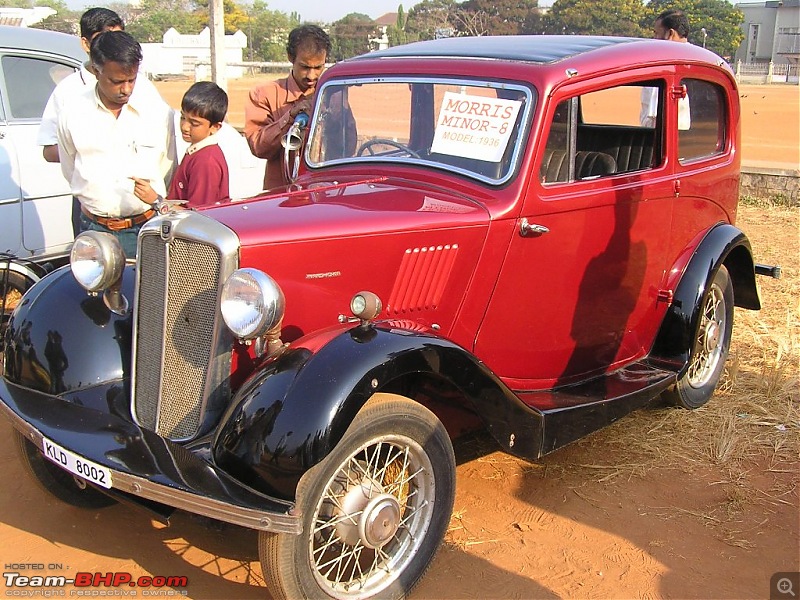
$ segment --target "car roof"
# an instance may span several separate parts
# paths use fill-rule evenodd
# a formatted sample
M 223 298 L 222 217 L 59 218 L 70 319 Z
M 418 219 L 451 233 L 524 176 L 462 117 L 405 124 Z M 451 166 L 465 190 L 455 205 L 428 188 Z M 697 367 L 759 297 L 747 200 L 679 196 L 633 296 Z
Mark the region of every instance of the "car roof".
M 80 42 L 77 36 L 52 31 L 23 27 L 0 26 L 0 48 L 37 51 L 50 53 L 73 58 L 80 62 L 85 61 L 87 57 L 81 46 Z
M 422 57 L 475 58 L 524 61 L 526 62 L 549 63 L 607 46 L 624 43 L 641 42 L 641 38 L 559 35 L 521 35 L 519 36 L 491 36 L 443 38 L 406 44 L 362 55 L 358 58 L 403 57 Z
M 401 45 L 361 55 L 352 60 L 367 60 L 376 58 L 423 59 L 485 59 L 546 65 L 572 59 L 580 61 L 600 59 L 621 65 L 641 64 L 646 62 L 683 61 L 710 63 L 720 66 L 725 62 L 712 52 L 689 43 L 681 44 L 645 38 L 574 35 L 515 35 L 511 36 L 488 36 L 444 38 Z

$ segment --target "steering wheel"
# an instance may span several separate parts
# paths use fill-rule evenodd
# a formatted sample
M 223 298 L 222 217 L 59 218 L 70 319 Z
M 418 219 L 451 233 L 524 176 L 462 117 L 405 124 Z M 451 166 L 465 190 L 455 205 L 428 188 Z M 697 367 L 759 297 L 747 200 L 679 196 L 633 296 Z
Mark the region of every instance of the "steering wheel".
M 358 149 L 355 156 L 362 156 L 368 151 L 370 155 L 374 156 L 373 146 L 378 146 L 383 145 L 392 147 L 406 153 L 410 156 L 419 159 L 421 158 L 418 153 L 407 146 L 394 140 L 386 138 L 373 138 L 363 143 Z

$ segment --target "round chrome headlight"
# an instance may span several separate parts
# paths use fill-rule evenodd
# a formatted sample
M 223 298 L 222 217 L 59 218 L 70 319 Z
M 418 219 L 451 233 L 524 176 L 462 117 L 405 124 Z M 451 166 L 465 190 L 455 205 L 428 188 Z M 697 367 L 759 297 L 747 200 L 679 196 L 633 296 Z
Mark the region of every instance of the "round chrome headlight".
M 75 240 L 71 249 L 70 264 L 73 275 L 80 285 L 90 292 L 98 292 L 110 288 L 118 282 L 122 274 L 125 263 L 125 257 L 124 252 L 117 238 L 109 233 L 94 231 L 88 231 L 80 234 Z
M 238 339 L 256 339 L 277 325 L 283 317 L 285 308 L 285 299 L 282 291 L 273 279 L 261 271 L 251 268 L 244 268 L 233 272 L 223 286 L 221 301 L 221 310 L 224 321 Z

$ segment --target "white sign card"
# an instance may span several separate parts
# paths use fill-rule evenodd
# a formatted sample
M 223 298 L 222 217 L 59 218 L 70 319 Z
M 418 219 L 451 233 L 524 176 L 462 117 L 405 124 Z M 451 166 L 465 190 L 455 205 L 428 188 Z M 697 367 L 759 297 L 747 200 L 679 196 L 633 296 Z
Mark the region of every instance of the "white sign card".
M 439 113 L 431 151 L 438 153 L 498 163 L 504 154 L 522 103 L 517 100 L 511 100 L 446 92 Z

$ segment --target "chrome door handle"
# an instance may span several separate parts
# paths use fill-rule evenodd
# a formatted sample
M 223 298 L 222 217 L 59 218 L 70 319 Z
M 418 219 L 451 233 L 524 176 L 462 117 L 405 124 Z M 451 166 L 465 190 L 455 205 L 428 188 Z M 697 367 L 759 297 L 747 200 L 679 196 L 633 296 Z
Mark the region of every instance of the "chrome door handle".
M 549 232 L 550 231 L 548 227 L 538 224 L 530 223 L 527 218 L 522 218 L 520 224 L 520 235 L 524 237 L 525 236 L 533 235 L 538 236 Z

